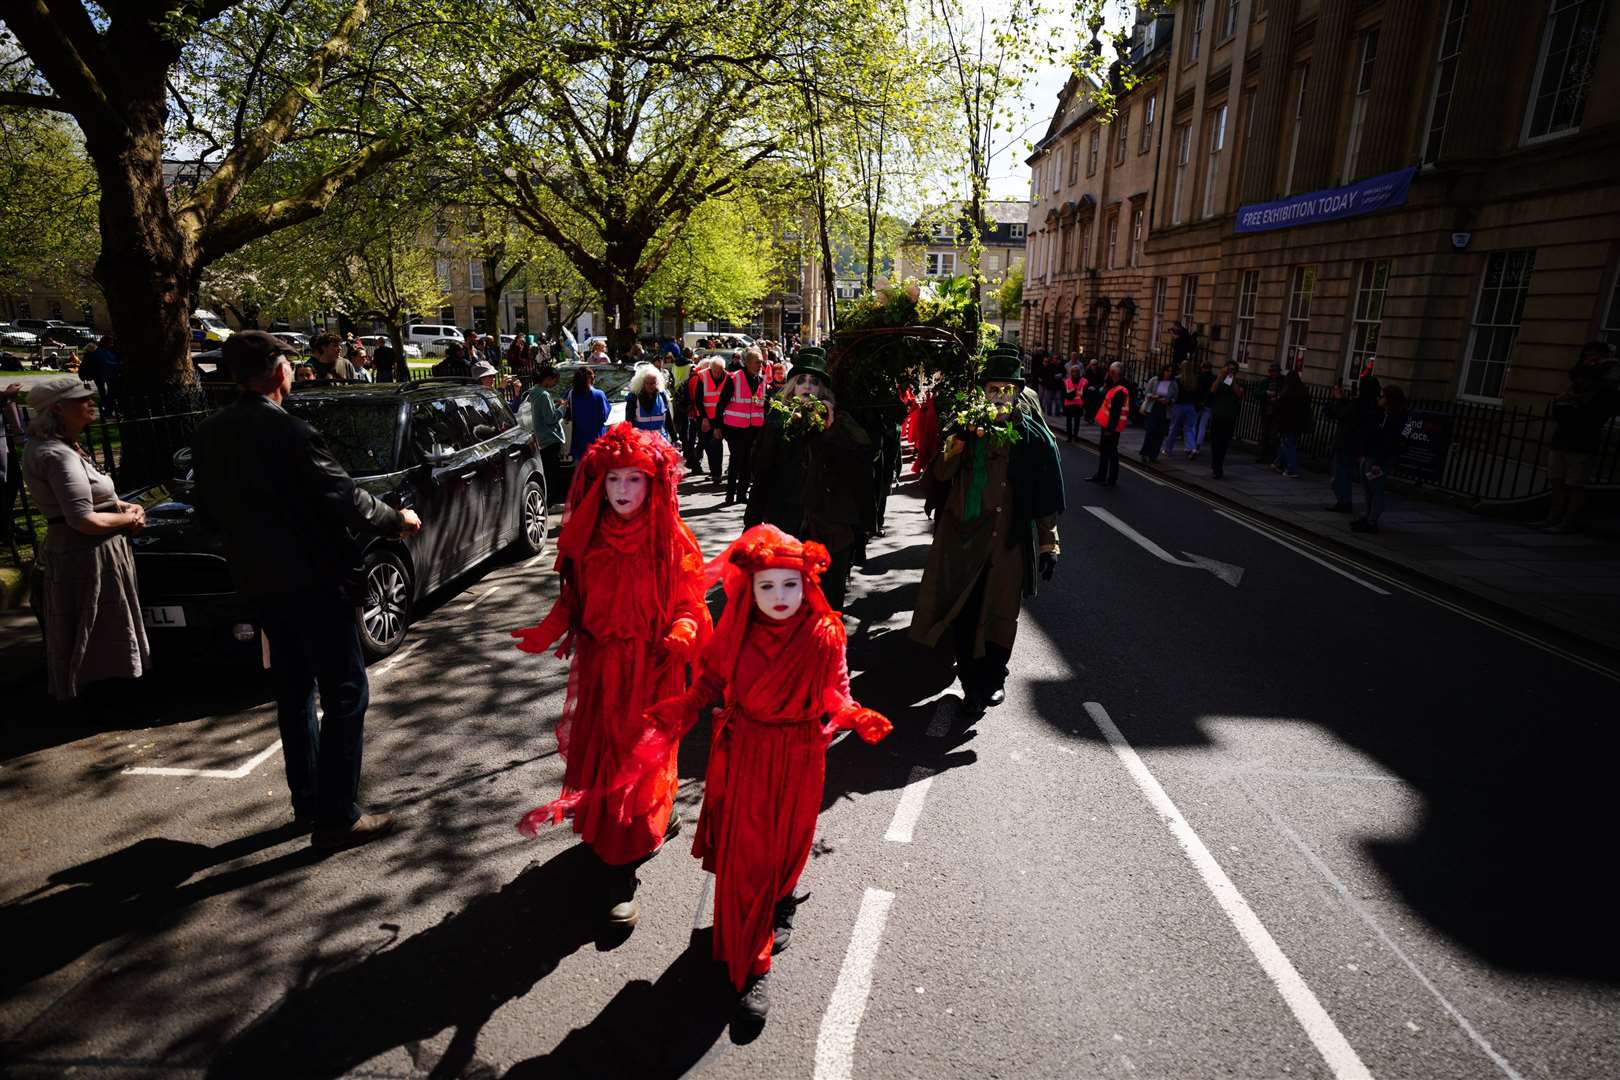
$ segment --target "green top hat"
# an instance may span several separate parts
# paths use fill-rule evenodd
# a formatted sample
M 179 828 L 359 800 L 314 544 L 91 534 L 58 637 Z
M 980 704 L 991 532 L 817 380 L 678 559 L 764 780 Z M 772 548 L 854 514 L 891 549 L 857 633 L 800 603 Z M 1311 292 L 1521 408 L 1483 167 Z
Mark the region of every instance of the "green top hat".
M 987 356 L 978 378 L 980 384 L 995 381 L 1011 382 L 1021 385 L 1025 382 L 1021 354 L 1016 346 L 996 346 Z
M 814 374 L 824 383 L 831 385 L 831 378 L 826 368 L 826 351 L 820 347 L 806 346 L 800 348 L 794 358 L 789 377 L 805 374 Z

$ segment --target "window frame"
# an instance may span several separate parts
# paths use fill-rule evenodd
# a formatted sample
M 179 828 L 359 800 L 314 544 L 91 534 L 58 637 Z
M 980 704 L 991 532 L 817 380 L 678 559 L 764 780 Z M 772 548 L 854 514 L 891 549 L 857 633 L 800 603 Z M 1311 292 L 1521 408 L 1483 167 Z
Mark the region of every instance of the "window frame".
M 1252 345 L 1258 298 L 1260 271 L 1256 269 L 1243 270 L 1239 283 L 1238 299 L 1235 311 L 1232 359 L 1243 369 L 1248 369 L 1248 352 Z
M 1181 324 L 1190 331 L 1195 326 L 1199 283 L 1197 274 L 1182 275 L 1181 318 Z
M 1596 26 L 1595 44 L 1600 44 L 1603 26 L 1604 0 L 1549 0 L 1542 30 L 1534 78 L 1530 84 L 1530 97 L 1526 104 L 1520 144 L 1526 146 L 1565 137 L 1579 133 L 1584 115 L 1585 102 L 1590 93 L 1591 78 L 1586 79 L 1586 88 L 1581 97 L 1575 122 L 1562 128 L 1548 130 L 1538 135 L 1532 133 L 1537 101 L 1542 95 L 1541 90 L 1551 49 L 1551 36 L 1555 20 L 1561 11 L 1574 7 L 1584 8 L 1589 3 L 1597 3 L 1598 15 Z M 1588 73 L 1595 69 L 1596 65 L 1588 60 Z M 1554 110 L 1557 98 L 1562 91 L 1554 90 Z M 1594 47 L 1593 59 L 1597 53 Z
M 1206 13 L 1206 5 L 1205 0 L 1193 0 L 1193 17 L 1189 24 L 1186 53 L 1183 61 L 1183 65 L 1191 65 L 1197 62 L 1200 56 L 1204 17 Z
M 1154 125 L 1156 120 L 1156 106 L 1157 92 L 1155 91 L 1147 96 L 1144 102 L 1144 119 L 1141 131 L 1138 155 L 1146 153 L 1150 150 Z
M 1117 207 L 1107 213 L 1104 222 L 1104 226 L 1107 231 L 1106 248 L 1106 269 L 1113 270 L 1117 268 L 1117 253 L 1120 212 Z
M 1294 182 L 1297 165 L 1297 157 L 1304 121 L 1304 105 L 1307 92 L 1311 64 L 1308 60 L 1295 66 L 1294 71 L 1296 82 L 1296 107 L 1291 131 L 1287 170 L 1285 174 L 1282 195 L 1286 196 L 1294 194 Z
M 1343 377 L 1356 378 L 1365 365 L 1365 358 L 1377 354 L 1392 262 L 1389 258 L 1362 259 L 1357 269 L 1347 327 Z M 1368 308 L 1376 304 L 1375 318 L 1368 318 L 1363 304 L 1366 298 Z M 1380 269 L 1383 277 L 1379 281 Z
M 441 291 L 448 292 L 452 289 L 452 272 L 451 261 L 448 257 L 435 256 L 435 268 L 436 282 Z
M 1191 120 L 1174 128 L 1177 134 L 1176 158 L 1173 164 L 1174 171 L 1170 209 L 1172 226 L 1182 224 L 1182 197 L 1185 192 L 1186 173 L 1190 163 L 1191 137 Z
M 1214 199 L 1221 156 L 1225 150 L 1228 119 L 1228 103 L 1223 102 L 1209 110 L 1206 115 L 1210 118 L 1208 126 L 1209 138 L 1205 169 L 1204 186 L 1200 219 L 1207 219 L 1215 215 Z
M 1308 342 L 1310 318 L 1319 271 L 1318 264 L 1295 264 L 1290 272 L 1288 298 L 1285 316 L 1282 355 L 1284 371 L 1295 370 L 1296 349 L 1299 369 L 1303 369 L 1309 350 Z
M 1435 61 L 1435 70 L 1424 127 L 1424 137 L 1418 160 L 1422 168 L 1431 168 L 1438 164 L 1444 153 L 1444 138 L 1455 88 L 1455 83 L 1472 0 L 1448 0 Z M 1442 83 L 1444 84 L 1444 112 L 1440 115 L 1438 134 L 1435 126 L 1436 116 L 1441 107 Z M 1455 42 L 1451 45 L 1452 51 L 1446 51 L 1454 22 L 1456 26 Z M 1454 14 L 1459 4 L 1462 10 L 1460 14 Z
M 1607 309 L 1600 317 L 1598 338 L 1610 344 L 1612 348 L 1620 349 L 1620 268 L 1617 268 L 1612 277 L 1612 282 L 1608 297 Z
M 1462 361 L 1458 386 L 1458 399 L 1485 402 L 1501 402 L 1501 391 L 1512 368 L 1512 361 L 1534 272 L 1536 248 L 1511 248 L 1489 252 L 1480 274 L 1475 301 L 1470 316 L 1469 331 Z M 1517 294 L 1515 320 L 1511 323 L 1481 323 L 1479 319 L 1485 299 L 1493 261 L 1501 257 L 1504 273 L 1513 255 L 1526 255 L 1522 281 L 1513 289 Z M 1493 395 L 1468 390 L 1480 331 L 1483 326 L 1493 331 L 1508 329 L 1509 335 L 1503 359 L 1499 361 L 1483 360 L 1486 370 L 1480 381 L 1482 391 L 1488 381 L 1490 365 L 1500 363 L 1502 373 L 1496 384 L 1497 394 Z M 1503 289 L 1499 286 L 1494 290 L 1497 295 L 1493 303 L 1493 317 L 1497 312 L 1494 307 L 1500 304 Z
M 940 251 L 926 250 L 923 265 L 926 277 L 931 279 L 956 277 L 957 251 Z M 936 260 L 935 267 L 942 269 L 945 264 L 945 260 L 949 258 L 950 268 L 949 274 L 930 270 L 931 260 Z
M 1010 223 L 1011 239 L 1018 240 L 1028 239 L 1027 224 L 1022 222 Z
M 1088 178 L 1095 175 L 1099 160 L 1100 148 L 1100 125 L 1095 124 L 1090 127 L 1086 174 Z
M 1222 32 L 1218 40 L 1218 44 L 1224 43 L 1234 37 L 1239 23 L 1239 11 L 1241 4 L 1241 0 L 1228 0 Z
M 1131 236 L 1128 254 L 1128 265 L 1133 268 L 1141 266 L 1141 258 L 1145 217 L 1145 207 L 1138 205 L 1132 207 L 1131 216 Z
M 484 291 L 484 267 L 481 259 L 473 257 L 468 259 L 468 287 L 471 292 L 480 293 Z
M 1348 137 L 1340 173 L 1340 183 L 1346 185 L 1355 178 L 1370 100 L 1376 64 L 1379 27 L 1373 26 L 1358 34 L 1358 60 L 1352 91 Z
M 1127 158 L 1129 150 L 1129 120 L 1130 110 L 1128 104 L 1123 104 L 1116 113 L 1114 127 L 1116 131 L 1114 165 L 1123 165 Z
M 1068 177 L 1068 184 L 1073 185 L 1077 183 L 1079 178 L 1080 146 L 1077 138 L 1070 146 Z
M 1158 349 L 1164 306 L 1167 299 L 1168 276 L 1154 276 L 1151 297 L 1151 315 L 1149 350 Z

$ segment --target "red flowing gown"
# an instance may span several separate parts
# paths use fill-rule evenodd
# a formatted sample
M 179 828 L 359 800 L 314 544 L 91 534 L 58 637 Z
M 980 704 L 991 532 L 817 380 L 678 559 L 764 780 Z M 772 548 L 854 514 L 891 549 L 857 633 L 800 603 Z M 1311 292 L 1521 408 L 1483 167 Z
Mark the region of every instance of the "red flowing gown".
M 562 797 L 529 815 L 521 826 L 530 831 L 540 823 L 571 813 L 574 831 L 607 863 L 621 866 L 653 853 L 663 841 L 678 784 L 675 745 L 653 767 L 642 769 L 633 785 L 616 787 L 646 729 L 645 713 L 655 703 L 685 689 L 686 657 L 670 652 L 662 641 L 681 619 L 706 632 L 710 621 L 702 599 L 702 559 L 695 538 L 682 524 L 675 552 L 653 550 L 645 513 L 628 521 L 606 512 L 598 519 L 592 543 L 584 554 L 575 585 L 568 585 L 541 626 L 552 640 L 571 630 L 575 649 L 563 713 L 555 735 L 565 766 Z M 665 602 L 655 586 L 660 559 L 676 559 L 672 617 L 666 623 Z
M 726 704 L 715 717 L 703 803 L 692 853 L 716 876 L 713 949 L 736 987 L 770 968 L 775 904 L 790 894 L 808 860 L 824 787 L 826 746 L 838 728 L 852 728 L 873 743 L 891 728 L 887 720 L 850 699 L 843 624 L 836 614 L 814 614 L 808 605 L 783 624 L 757 617 L 750 623 L 735 658 L 705 654 L 703 676 L 688 692 L 653 709 L 659 727 L 674 734 L 690 729 L 700 708 L 723 696 Z

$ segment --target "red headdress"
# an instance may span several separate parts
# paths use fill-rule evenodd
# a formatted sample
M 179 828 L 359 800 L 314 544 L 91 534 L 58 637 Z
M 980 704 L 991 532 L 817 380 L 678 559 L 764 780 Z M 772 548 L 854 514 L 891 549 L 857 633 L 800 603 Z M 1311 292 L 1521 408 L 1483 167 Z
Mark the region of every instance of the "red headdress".
M 566 584 L 573 583 L 587 548 L 595 541 L 600 542 L 599 530 L 632 534 L 623 538 L 641 550 L 668 554 L 672 557 L 658 560 L 654 581 L 648 584 L 664 602 L 656 632 L 661 634 L 672 616 L 676 598 L 676 571 L 696 569 L 698 544 L 679 514 L 678 485 L 683 472 L 680 452 L 658 434 L 640 430 L 628 423 L 619 423 L 594 440 L 577 465 L 565 505 L 564 521 L 558 537 L 557 569 Z M 647 473 L 651 482 L 646 504 L 630 519 L 621 522 L 611 509 L 604 509 L 604 481 L 608 471 L 633 468 Z M 575 616 L 569 624 L 576 628 L 581 621 Z
M 804 579 L 804 603 L 813 622 L 842 639 L 842 621 L 831 609 L 820 585 L 820 577 L 831 562 L 825 546 L 814 541 L 800 541 L 772 525 L 763 524 L 750 528 L 705 567 L 705 587 L 723 580 L 726 602 L 706 656 L 734 665 L 749 626 L 757 621 L 773 626 L 770 620 L 755 614 L 757 607 L 751 593 L 754 574 L 761 570 L 787 568 L 801 571 Z

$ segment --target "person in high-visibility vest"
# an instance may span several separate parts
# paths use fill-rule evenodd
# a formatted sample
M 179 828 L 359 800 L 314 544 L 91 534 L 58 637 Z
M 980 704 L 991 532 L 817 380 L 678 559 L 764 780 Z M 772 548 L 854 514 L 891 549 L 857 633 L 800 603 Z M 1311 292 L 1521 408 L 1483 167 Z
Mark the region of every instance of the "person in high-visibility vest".
M 768 384 L 763 372 L 763 354 L 757 346 L 750 346 L 743 352 L 743 368 L 730 373 L 718 399 L 718 409 L 725 438 L 731 450 L 731 458 L 726 477 L 727 492 L 723 506 L 746 501 L 752 474 L 752 453 L 759 434 L 765 423 L 765 407 Z
M 710 356 L 700 362 L 689 380 L 689 393 L 692 413 L 698 418 L 698 433 L 694 443 L 697 452 L 689 457 L 689 467 L 695 466 L 699 451 L 707 458 L 707 476 L 713 484 L 723 483 L 722 464 L 724 445 L 722 441 L 719 405 L 721 394 L 727 382 L 725 362 L 722 358 Z
M 935 532 L 910 628 L 911 637 L 932 648 L 948 638 L 954 647 L 957 674 L 962 686 L 966 715 L 976 717 L 1005 699 L 1005 684 L 1023 598 L 1034 595 L 1036 578 L 1051 580 L 1059 555 L 1057 516 L 1066 506 L 1059 448 L 1041 416 L 1040 399 L 1024 393 L 1021 360 L 1016 346 L 998 346 L 987 359 L 979 381 L 989 402 L 1009 410 L 1005 416 L 1015 435 L 1010 442 L 986 427 L 948 429 L 927 473 L 930 483 L 945 490 L 935 515 Z
M 1129 417 L 1129 388 L 1121 381 L 1122 365 L 1117 361 L 1109 365 L 1106 373 L 1102 401 L 1094 419 L 1101 430 L 1099 441 L 1099 465 L 1096 473 L 1088 478 L 1089 482 L 1112 486 L 1116 483 L 1119 469 L 1119 441 Z

